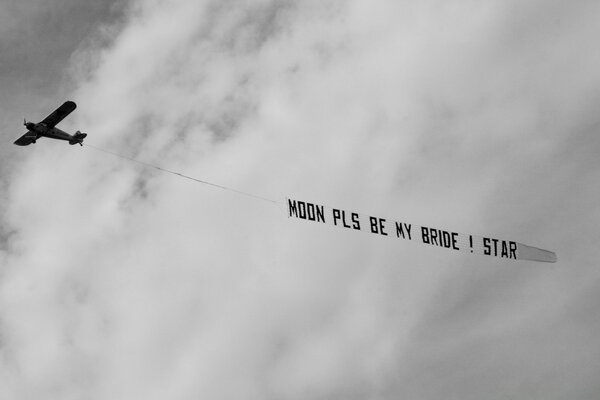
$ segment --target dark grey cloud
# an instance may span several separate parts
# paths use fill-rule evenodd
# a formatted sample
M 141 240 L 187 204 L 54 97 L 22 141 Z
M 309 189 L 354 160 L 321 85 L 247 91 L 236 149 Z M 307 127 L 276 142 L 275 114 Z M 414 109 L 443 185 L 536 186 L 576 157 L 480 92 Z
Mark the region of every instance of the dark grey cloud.
M 3 55 L 0 65 L 0 83 L 3 89 L 0 99 L 4 107 L 3 125 L 8 123 L 6 112 L 17 113 L 24 112 L 23 106 L 29 106 L 32 113 L 45 113 L 48 105 L 62 99 L 66 93 L 64 85 L 65 74 L 68 70 L 71 55 L 88 36 L 94 34 L 96 29 L 103 24 L 109 23 L 119 16 L 124 2 L 120 0 L 106 0 L 90 3 L 71 0 L 55 0 L 53 1 L 29 1 L 25 2 L 11 1 L 4 5 L 2 35 L 0 39 L 0 50 Z

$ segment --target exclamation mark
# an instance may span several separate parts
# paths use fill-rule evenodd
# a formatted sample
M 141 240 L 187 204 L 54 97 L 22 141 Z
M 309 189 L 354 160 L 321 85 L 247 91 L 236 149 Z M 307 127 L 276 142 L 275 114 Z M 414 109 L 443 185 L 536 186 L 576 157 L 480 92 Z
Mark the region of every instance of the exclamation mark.
M 473 253 L 473 239 L 472 235 L 469 235 L 470 248 L 471 248 L 470 252 Z

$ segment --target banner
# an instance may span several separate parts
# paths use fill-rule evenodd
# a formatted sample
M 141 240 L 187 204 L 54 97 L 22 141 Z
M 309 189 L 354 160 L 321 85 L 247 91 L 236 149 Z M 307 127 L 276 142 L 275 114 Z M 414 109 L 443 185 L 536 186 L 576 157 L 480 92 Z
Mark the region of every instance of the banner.
M 519 243 L 515 241 L 467 234 L 395 220 L 361 214 L 339 208 L 335 208 L 308 202 L 295 200 L 287 198 L 287 205 L 288 217 L 296 218 L 318 223 L 327 224 L 350 230 L 362 231 L 381 236 L 420 243 L 425 245 L 444 248 L 453 251 L 458 251 L 512 260 L 524 260 L 546 262 L 557 262 L 556 253 Z
M 318 223 L 331 224 L 342 228 L 369 232 L 377 235 L 391 237 L 397 239 L 417 242 L 427 245 L 444 248 L 454 251 L 460 251 L 513 260 L 526 260 L 546 262 L 557 262 L 555 253 L 513 241 L 467 234 L 431 227 L 422 226 L 410 223 L 356 213 L 338 208 L 327 207 L 323 205 L 290 199 L 286 199 L 288 216 Z M 200 183 L 279 205 L 280 201 L 271 199 L 204 180 L 173 171 L 126 156 L 87 144 L 86 146 L 133 162 Z

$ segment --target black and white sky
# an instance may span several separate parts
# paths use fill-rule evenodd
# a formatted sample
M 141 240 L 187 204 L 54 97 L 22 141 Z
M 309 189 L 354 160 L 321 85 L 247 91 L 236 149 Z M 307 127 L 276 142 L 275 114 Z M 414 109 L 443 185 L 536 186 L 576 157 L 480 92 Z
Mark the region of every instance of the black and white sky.
M 600 397 L 600 231 L 600 136 L 600 55 L 596 44 L 600 31 L 600 4 L 594 1 L 538 0 L 527 1 L 257 0 L 107 0 L 88 2 L 73 0 L 5 0 L 0 15 L 0 125 L 4 146 L 0 147 L 0 398 L 5 399 L 343 399 L 590 399 Z M 513 262 L 432 248 L 288 219 L 284 207 L 199 184 L 88 148 L 45 139 L 23 149 L 11 143 L 23 133 L 22 118 L 39 121 L 68 98 L 79 106 L 59 127 L 89 133 L 86 143 L 219 184 L 281 201 L 287 196 L 474 234 L 494 234 L 557 252 L 558 263 Z

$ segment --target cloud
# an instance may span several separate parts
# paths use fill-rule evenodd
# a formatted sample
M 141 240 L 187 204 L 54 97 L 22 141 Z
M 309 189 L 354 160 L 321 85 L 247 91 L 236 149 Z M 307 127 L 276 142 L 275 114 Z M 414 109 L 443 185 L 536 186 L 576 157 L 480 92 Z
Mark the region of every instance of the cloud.
M 96 398 L 185 398 L 189 397 L 250 398 L 427 398 L 524 397 L 582 397 L 598 390 L 588 374 L 557 378 L 570 369 L 596 370 L 582 339 L 592 341 L 598 325 L 585 319 L 596 300 L 592 283 L 594 215 L 595 150 L 596 58 L 586 41 L 595 33 L 592 2 L 566 8 L 562 3 L 445 3 L 245 1 L 203 2 L 173 1 L 131 3 L 124 24 L 106 31 L 102 44 L 74 54 L 77 111 L 60 125 L 67 130 L 81 129 L 89 133 L 87 143 L 176 171 L 272 199 L 290 196 L 477 234 L 489 232 L 557 250 L 561 263 L 552 269 L 526 263 L 514 264 L 381 240 L 376 237 L 286 220 L 284 207 L 194 183 L 86 147 L 74 149 L 48 140 L 36 148 L 12 183 L 6 220 L 15 229 L 3 265 L 0 303 L 1 385 L 7 397 Z M 582 240 L 564 233 L 578 231 Z

